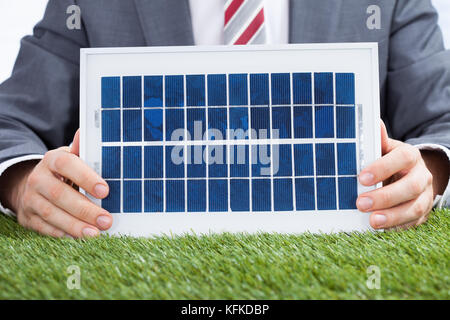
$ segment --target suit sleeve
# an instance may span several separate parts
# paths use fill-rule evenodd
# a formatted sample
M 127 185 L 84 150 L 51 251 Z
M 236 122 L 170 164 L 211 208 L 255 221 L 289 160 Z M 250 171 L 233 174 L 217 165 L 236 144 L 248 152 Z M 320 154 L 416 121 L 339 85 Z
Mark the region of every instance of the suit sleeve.
M 68 6 L 72 5 L 74 1 L 62 0 L 52 0 L 48 3 L 43 20 L 36 25 L 32 35 L 24 37 L 21 42 L 21 47 L 11 77 L 0 85 L 0 164 L 12 159 L 30 155 L 44 154 L 47 150 L 69 144 L 78 125 L 79 79 L 79 49 L 88 45 L 83 26 L 78 30 L 69 30 L 66 25 L 66 21 L 69 16 L 66 12 Z
M 391 26 L 387 86 L 386 115 L 388 128 L 392 137 L 414 145 L 428 143 L 437 144 L 450 148 L 450 52 L 444 49 L 442 34 L 437 22 L 438 16 L 436 11 L 428 0 L 397 0 Z

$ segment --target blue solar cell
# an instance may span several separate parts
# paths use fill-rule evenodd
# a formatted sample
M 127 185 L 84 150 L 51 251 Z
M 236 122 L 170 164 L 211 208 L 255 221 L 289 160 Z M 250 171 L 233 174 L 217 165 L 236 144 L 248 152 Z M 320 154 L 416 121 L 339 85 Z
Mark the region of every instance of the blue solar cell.
M 249 194 L 249 179 L 230 179 L 230 206 L 232 211 L 250 211 L 249 203 L 250 205 Z
M 206 211 L 206 180 L 187 180 L 187 211 L 192 212 L 202 212 Z
M 119 142 L 121 138 L 120 125 L 121 127 L 120 120 L 120 110 L 102 110 L 102 142 Z
M 205 75 L 186 75 L 186 92 L 187 106 L 205 106 Z
M 314 76 L 315 104 L 333 104 L 333 73 L 315 73 Z
M 272 145 L 273 161 L 272 159 L 273 167 L 273 176 L 292 176 L 292 149 L 291 145 L 285 144 L 283 145 Z
M 214 212 L 221 212 L 228 211 L 228 181 L 223 179 L 215 179 L 213 180 L 209 180 L 209 211 Z
M 102 108 L 120 108 L 120 77 L 102 77 L 102 96 Z
M 336 107 L 336 128 L 337 138 L 355 138 L 355 107 Z
M 250 74 L 250 97 L 251 105 L 269 105 L 269 79 L 268 74 L 262 73 L 264 74 Z
M 166 107 L 180 107 L 184 106 L 184 90 L 183 75 L 172 75 L 165 77 L 165 99 Z
M 271 175 L 271 156 L 270 158 L 271 153 L 269 145 L 251 145 L 252 155 L 252 177 L 262 177 Z
M 141 200 L 142 192 L 142 182 L 134 180 L 124 180 L 123 185 L 123 211 L 126 213 L 133 213 L 142 212 L 142 198 Z
M 272 73 L 271 76 L 271 85 L 272 101 L 272 105 L 290 105 L 290 73 Z
M 357 209 L 356 204 L 356 200 L 358 196 L 357 191 L 357 177 L 338 177 L 339 199 L 339 209 Z
M 144 111 L 144 141 L 163 141 L 163 109 L 148 109 Z
M 209 108 L 208 111 L 208 120 L 209 140 L 224 140 L 228 137 L 226 136 L 227 124 L 227 108 Z
M 355 103 L 355 96 L 354 77 L 354 73 L 336 73 L 335 77 L 336 85 L 336 103 L 339 104 L 351 104 L 351 105 Z
M 293 73 L 292 77 L 293 79 L 293 104 L 312 104 L 312 92 L 311 73 Z
M 228 167 L 227 154 L 227 150 L 225 145 L 218 145 L 216 146 L 208 146 L 208 167 L 209 177 L 227 177 Z
M 163 76 L 144 76 L 144 107 L 163 107 Z
M 183 140 L 184 134 L 184 109 L 165 109 L 166 115 L 165 121 L 166 125 L 166 134 L 165 141 L 172 141 Z
M 296 205 L 296 210 L 300 211 L 311 210 L 315 210 L 315 197 L 314 178 L 296 178 L 295 181 Z
M 249 119 L 248 118 L 248 107 L 236 107 L 229 109 L 229 116 L 230 128 L 232 131 L 230 135 L 230 139 L 248 139 L 248 127 L 249 129 L 248 123 Z
M 123 149 L 123 174 L 124 178 L 142 178 L 142 152 L 141 147 L 131 146 L 124 146 Z
M 272 109 L 272 134 L 273 138 L 277 137 L 282 139 L 286 139 L 291 138 L 291 107 L 276 107 Z M 275 130 L 279 130 L 277 134 Z
M 142 105 L 142 93 L 141 76 L 130 76 L 128 77 L 123 77 L 123 108 L 140 108 Z
M 163 212 L 164 201 L 163 182 L 162 180 L 146 180 L 144 183 L 144 212 Z
M 338 173 L 340 175 L 352 175 L 357 173 L 356 164 L 356 143 L 338 143 L 337 146 Z
M 312 107 L 306 107 L 294 107 L 294 138 L 313 138 L 312 112 Z
M 247 74 L 229 74 L 229 105 L 233 106 L 237 106 L 248 105 L 248 99 Z
M 316 174 L 320 176 L 323 175 L 335 175 L 335 163 L 334 144 L 330 143 L 326 143 L 322 144 L 315 144 L 316 152 Z
M 274 179 L 273 183 L 274 203 L 274 211 L 289 211 L 293 210 L 293 202 L 292 183 L 292 179 Z
M 182 180 L 166 180 L 166 212 L 185 212 L 185 182 Z
M 249 177 L 249 145 L 239 145 L 237 146 L 230 146 L 230 177 Z
M 252 211 L 271 211 L 271 183 L 270 179 L 252 179 Z
M 294 156 L 295 176 L 313 176 L 314 174 L 313 144 L 294 144 Z
M 226 78 L 226 74 L 212 74 L 207 76 L 208 86 L 208 106 L 227 106 Z
M 206 129 L 206 108 L 196 108 L 194 109 L 187 109 L 187 129 L 189 133 L 188 137 L 192 140 L 203 140 Z
M 163 178 L 163 146 L 144 146 L 144 178 Z
M 206 164 L 203 160 L 203 155 L 206 148 L 205 146 L 186 146 L 188 163 L 187 164 L 187 177 L 206 177 Z
M 186 157 L 186 168 L 183 146 L 142 146 L 102 147 L 102 175 L 110 185 L 111 195 L 102 201 L 102 207 L 114 212 L 142 212 L 162 212 L 166 203 L 166 212 L 202 212 L 208 209 L 212 212 L 227 212 L 229 204 L 232 211 L 249 211 L 251 206 L 253 211 L 290 211 L 294 209 L 294 189 L 296 211 L 313 210 L 356 209 L 355 203 L 357 194 L 356 142 L 336 143 L 296 144 L 266 145 L 236 145 L 227 150 L 227 145 L 191 146 Z M 163 76 L 123 77 L 123 110 L 102 110 L 102 142 L 120 142 L 163 141 L 184 139 L 185 124 L 192 140 L 203 140 L 208 127 L 209 140 L 226 140 L 227 129 L 238 130 L 230 133 L 230 139 L 248 139 L 248 128 L 252 129 L 252 139 L 287 139 L 334 138 L 335 129 L 337 138 L 355 138 L 355 94 L 354 73 L 337 73 L 335 79 L 336 97 L 333 97 L 333 73 L 315 73 L 313 86 L 311 73 L 292 73 L 292 99 L 290 73 L 273 73 L 269 82 L 269 74 L 230 74 L 227 79 L 226 74 L 196 75 L 183 75 L 165 76 L 163 85 Z M 102 108 L 121 108 L 121 77 L 103 77 L 102 82 Z M 337 172 L 340 176 L 336 178 L 335 151 L 337 156 Z M 253 161 L 250 173 L 249 150 Z M 312 106 L 312 86 L 316 107 Z M 206 97 L 213 108 L 206 108 Z M 332 105 L 335 101 L 337 105 L 335 114 Z M 163 100 L 167 109 L 164 117 Z M 270 100 L 275 107 L 268 107 Z M 274 134 L 271 130 L 278 130 L 278 135 Z M 112 179 L 124 179 L 122 183 Z M 291 99 L 296 106 L 290 107 Z M 189 107 L 201 107 L 184 109 L 185 104 Z M 145 109 L 140 109 L 143 100 Z
M 270 138 L 270 107 L 251 107 L 251 117 L 252 139 L 266 139 Z
M 141 110 L 123 110 L 123 140 L 125 142 L 134 142 L 142 140 L 142 114 Z
M 119 213 L 121 208 L 120 207 L 120 201 L 121 197 L 120 196 L 121 192 L 120 181 L 111 181 L 107 180 L 106 182 L 108 183 L 109 189 L 109 194 L 106 198 L 102 200 L 102 208 L 106 210 L 111 213 Z
M 317 206 L 318 210 L 336 210 L 336 191 L 335 178 L 317 178 Z
M 166 178 L 184 178 L 184 150 L 183 146 L 165 146 L 165 150 Z
M 333 106 L 317 106 L 315 109 L 315 138 L 334 138 L 334 124 Z
M 121 174 L 121 161 L 120 163 L 121 156 L 121 152 L 120 147 L 102 147 L 102 178 L 109 179 L 120 178 Z

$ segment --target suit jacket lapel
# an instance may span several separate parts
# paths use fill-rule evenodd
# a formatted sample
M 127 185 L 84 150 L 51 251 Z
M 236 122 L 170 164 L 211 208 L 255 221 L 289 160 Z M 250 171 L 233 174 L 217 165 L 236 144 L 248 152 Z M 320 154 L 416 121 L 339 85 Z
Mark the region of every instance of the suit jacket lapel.
M 194 45 L 191 17 L 188 0 L 134 0 L 137 12 L 147 45 L 152 46 L 185 45 Z

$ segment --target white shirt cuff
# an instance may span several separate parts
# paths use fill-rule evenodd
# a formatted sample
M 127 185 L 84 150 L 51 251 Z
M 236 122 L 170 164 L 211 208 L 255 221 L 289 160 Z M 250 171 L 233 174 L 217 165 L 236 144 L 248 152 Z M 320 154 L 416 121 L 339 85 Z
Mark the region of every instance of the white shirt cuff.
M 12 166 L 21 162 L 23 162 L 33 160 L 41 160 L 43 157 L 43 155 L 39 155 L 35 154 L 37 155 L 28 155 L 15 158 L 6 161 L 2 163 L 0 163 L 0 177 L 6 170 Z M 9 209 L 4 207 L 0 201 L 0 212 L 12 217 L 16 217 L 16 214 Z
M 450 207 L 450 176 L 448 181 L 447 186 L 443 194 L 444 195 L 437 195 L 435 199 L 433 204 L 435 208 L 437 208 Z M 421 150 L 425 150 L 440 151 L 446 154 L 447 158 L 449 161 L 449 166 L 450 164 L 450 150 L 447 148 L 443 146 L 435 144 L 430 144 L 424 143 L 426 144 L 420 144 L 416 145 L 417 148 Z

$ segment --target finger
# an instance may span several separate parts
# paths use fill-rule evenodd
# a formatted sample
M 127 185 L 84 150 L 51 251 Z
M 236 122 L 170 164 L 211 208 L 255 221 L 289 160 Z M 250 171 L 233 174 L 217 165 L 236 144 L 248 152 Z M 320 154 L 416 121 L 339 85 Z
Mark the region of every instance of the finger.
M 389 138 L 388 136 L 386 127 L 383 120 L 381 120 L 381 137 L 382 155 L 383 155 L 389 152 Z
M 388 209 L 373 212 L 370 216 L 370 223 L 373 228 L 378 229 L 382 228 L 387 229 L 403 225 L 419 219 L 430 211 L 432 207 L 432 194 L 428 191 L 421 194 L 417 199 L 411 200 L 395 207 Z
M 380 119 L 381 137 L 382 155 L 386 154 L 393 150 L 393 149 L 397 147 L 402 143 L 399 141 L 394 139 L 390 139 L 388 135 L 386 127 L 382 119 L 381 121 Z
M 71 181 L 81 188 L 85 190 L 93 196 L 99 199 L 105 198 L 109 192 L 109 188 L 107 184 L 100 176 L 78 157 L 71 153 L 70 153 L 60 149 L 48 152 L 44 158 L 44 160 L 50 170 L 55 173 Z
M 387 185 L 372 191 L 361 194 L 358 198 L 356 204 L 360 211 L 369 211 L 387 209 L 416 198 L 425 191 L 425 189 L 431 187 L 431 177 L 429 178 L 426 176 L 431 175 L 425 167 L 421 166 L 415 166 L 409 173 L 393 183 Z
M 412 168 L 417 162 L 420 157 L 420 153 L 418 149 L 408 144 L 402 144 L 402 145 L 394 149 L 367 167 L 362 170 L 359 176 L 359 181 L 366 186 L 370 186 L 383 181 L 389 178 L 396 173 L 400 171 Z
M 94 237 L 99 235 L 99 230 L 95 227 L 84 222 L 76 218 L 54 205 L 49 201 L 43 197 L 38 194 L 33 200 L 33 207 L 37 215 L 44 221 L 49 224 L 57 228 L 74 237 Z
M 103 230 L 110 228 L 112 224 L 112 217 L 109 212 L 91 202 L 88 198 L 53 176 L 49 174 L 47 176 L 43 174 L 41 179 L 41 183 L 36 186 L 37 192 L 53 204 L 78 219 L 95 226 Z
M 53 237 L 58 238 L 65 237 L 66 233 L 60 229 L 57 228 L 46 222 L 40 217 L 36 214 L 31 214 L 30 216 L 26 218 L 23 224 L 24 227 L 35 231 L 42 235 L 52 236 Z
M 75 134 L 71 147 L 70 152 L 76 155 L 77 156 L 79 156 L 79 152 L 80 134 L 80 129 L 78 129 Z

